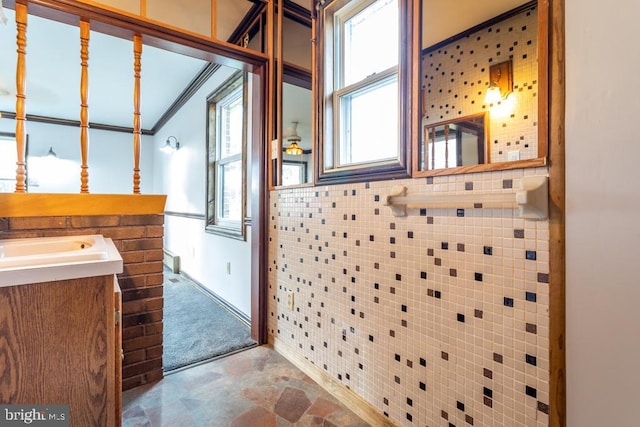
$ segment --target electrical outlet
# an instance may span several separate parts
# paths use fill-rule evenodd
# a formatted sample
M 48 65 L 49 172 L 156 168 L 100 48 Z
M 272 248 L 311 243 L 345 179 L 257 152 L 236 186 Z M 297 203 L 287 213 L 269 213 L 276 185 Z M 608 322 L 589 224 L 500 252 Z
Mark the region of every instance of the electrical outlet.
M 515 161 L 520 160 L 520 151 L 516 150 L 514 151 L 509 151 L 508 154 L 508 161 Z
M 290 310 L 294 310 L 295 305 L 294 300 L 294 294 L 293 292 L 289 292 L 287 295 L 287 305 Z

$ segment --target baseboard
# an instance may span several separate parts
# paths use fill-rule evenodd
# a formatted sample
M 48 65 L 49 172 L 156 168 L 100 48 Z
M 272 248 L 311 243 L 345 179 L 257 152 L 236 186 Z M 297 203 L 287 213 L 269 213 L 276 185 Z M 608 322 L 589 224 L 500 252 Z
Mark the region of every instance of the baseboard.
M 229 303 L 214 292 L 196 280 L 187 273 L 181 270 L 180 274 L 188 279 L 194 283 L 202 292 L 206 294 L 226 309 L 249 327 L 251 327 L 251 318 L 244 313 L 239 310 L 234 306 Z
M 180 273 L 180 256 L 174 254 L 168 250 L 164 249 L 163 258 L 163 264 L 169 268 L 172 272 L 176 274 Z
M 288 360 L 333 396 L 361 418 L 372 426 L 389 427 L 397 427 L 397 425 L 368 402 L 341 383 L 330 376 L 320 368 L 293 350 L 277 338 L 269 335 L 269 344 L 280 354 Z

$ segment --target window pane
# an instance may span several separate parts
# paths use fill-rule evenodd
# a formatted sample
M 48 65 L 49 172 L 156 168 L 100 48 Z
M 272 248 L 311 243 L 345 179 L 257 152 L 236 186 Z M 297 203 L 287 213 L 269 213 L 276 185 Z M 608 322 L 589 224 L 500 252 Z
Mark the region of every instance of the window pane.
M 220 166 L 221 186 L 220 191 L 222 196 L 221 199 L 219 215 L 221 219 L 233 221 L 242 221 L 242 173 L 241 160 L 229 163 Z
M 220 104 L 218 108 L 219 112 L 220 137 L 220 158 L 225 158 L 242 152 L 243 113 L 242 94 L 241 89 L 230 95 L 229 101 Z
M 380 72 L 398 64 L 399 31 L 398 26 L 398 7 L 397 0 L 378 0 L 345 22 L 344 27 L 344 82 L 343 87 L 359 81 L 374 73 Z
M 340 121 L 341 143 L 339 149 L 341 166 L 352 164 L 398 158 L 399 153 L 398 134 L 398 93 L 397 76 L 395 75 L 391 78 L 383 81 L 379 84 L 345 96 L 341 97 L 341 108 L 342 116 Z

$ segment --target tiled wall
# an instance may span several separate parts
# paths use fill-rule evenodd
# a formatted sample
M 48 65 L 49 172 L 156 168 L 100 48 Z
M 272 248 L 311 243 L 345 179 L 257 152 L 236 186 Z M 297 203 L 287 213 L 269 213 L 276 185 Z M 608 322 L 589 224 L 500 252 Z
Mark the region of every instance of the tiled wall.
M 511 209 L 455 209 L 411 210 L 408 217 L 394 217 L 383 202 L 395 184 L 407 185 L 409 195 L 436 192 L 471 194 L 514 191 L 525 174 L 547 174 L 544 168 L 417 179 L 279 190 L 270 192 L 269 269 L 269 333 L 371 403 L 400 426 L 548 426 L 549 391 L 548 296 L 549 250 L 549 222 L 518 219 Z M 294 293 L 294 310 L 287 306 L 287 294 Z
M 127 389 L 143 384 L 155 381 L 163 377 L 162 363 L 163 263 L 163 251 L 164 215 L 107 215 L 103 216 L 80 216 L 0 218 L 0 239 L 65 235 L 99 234 L 112 238 L 124 261 L 124 272 L 117 277 L 122 291 L 123 309 L 122 317 L 124 358 L 123 365 L 123 389 Z
M 425 109 L 423 125 L 433 124 L 488 111 L 490 107 L 483 102 L 489 83 L 489 65 L 512 59 L 513 69 L 513 93 L 507 100 L 490 109 L 489 147 L 491 162 L 508 161 L 508 151 L 520 151 L 520 160 L 537 158 L 537 94 L 538 90 L 537 55 L 537 8 L 534 7 L 513 17 L 426 54 L 422 61 L 422 87 L 424 91 Z

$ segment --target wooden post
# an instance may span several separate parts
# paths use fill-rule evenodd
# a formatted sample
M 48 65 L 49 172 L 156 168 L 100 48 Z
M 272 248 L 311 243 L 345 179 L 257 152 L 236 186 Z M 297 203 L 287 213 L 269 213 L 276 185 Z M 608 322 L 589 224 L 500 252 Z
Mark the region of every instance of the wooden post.
M 26 96 L 25 92 L 26 80 L 26 36 L 28 9 L 26 4 L 16 3 L 15 7 L 17 30 L 17 47 L 16 94 L 16 139 L 17 159 L 16 180 L 15 193 L 26 193 L 26 142 L 25 127 L 26 115 L 25 108 Z
M 88 178 L 88 166 L 87 161 L 88 155 L 89 141 L 88 130 L 89 126 L 88 115 L 88 68 L 89 50 L 90 26 L 89 22 L 85 21 L 80 21 L 80 28 L 81 58 L 81 69 L 80 92 L 81 99 L 80 110 L 80 134 L 81 156 L 81 184 L 80 193 L 89 193 Z
M 133 130 L 133 149 L 134 163 L 133 186 L 133 194 L 140 194 L 140 171 L 139 167 L 140 159 L 140 136 L 141 132 L 140 111 L 140 85 L 141 65 L 142 43 L 142 35 L 135 35 L 133 40 L 134 42 L 134 91 L 133 95 L 134 103 Z

